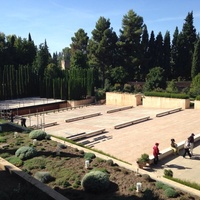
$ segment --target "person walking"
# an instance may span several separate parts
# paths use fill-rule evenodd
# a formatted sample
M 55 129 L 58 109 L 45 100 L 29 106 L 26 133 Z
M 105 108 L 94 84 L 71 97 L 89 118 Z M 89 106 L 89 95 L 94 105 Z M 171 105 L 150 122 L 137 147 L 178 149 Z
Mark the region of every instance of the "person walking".
M 193 133 L 192 133 L 189 138 L 190 146 L 190 152 L 192 156 L 193 154 L 194 142 L 194 138 L 195 134 Z
M 184 159 L 187 153 L 190 158 L 192 157 L 192 156 L 190 152 L 190 142 L 189 138 L 185 141 L 184 146 L 184 152 L 183 157 Z
M 159 143 L 155 143 L 154 147 L 153 148 L 154 164 L 157 164 L 159 160 L 159 157 L 158 157 L 160 154 L 158 146 L 159 146 Z
M 178 146 L 175 141 L 176 140 L 172 138 L 171 141 L 171 148 L 176 155 L 179 155 L 179 151 Z
M 14 116 L 13 112 L 11 112 L 10 119 L 10 120 L 13 124 L 14 120 Z

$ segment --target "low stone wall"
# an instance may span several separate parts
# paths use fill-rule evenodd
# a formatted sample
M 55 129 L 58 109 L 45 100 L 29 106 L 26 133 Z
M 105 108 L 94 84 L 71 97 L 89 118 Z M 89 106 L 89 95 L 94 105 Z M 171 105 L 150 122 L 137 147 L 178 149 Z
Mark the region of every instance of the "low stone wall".
M 161 154 L 159 157 L 160 160 L 165 158 L 169 156 L 172 156 L 173 155 L 173 151 L 170 146 L 169 148 L 167 148 L 163 150 L 160 152 Z M 185 141 L 182 141 L 178 143 L 177 144 L 179 151 L 183 150 Z M 194 136 L 194 141 L 195 143 L 200 141 L 200 134 L 198 134 Z M 151 155 L 150 158 L 150 164 L 152 164 L 154 159 L 153 155 Z
M 172 98 L 158 97 L 147 96 L 143 97 L 143 107 L 148 108 L 179 108 L 186 109 L 190 108 L 190 100 L 188 99 L 180 99 Z
M 142 104 L 142 101 L 141 94 L 137 94 L 123 93 L 106 92 L 106 105 L 110 105 L 125 106 L 130 106 L 130 105 L 135 107 Z
M 200 109 L 200 101 L 196 100 L 194 102 L 194 109 Z
M 94 103 L 94 97 L 93 97 L 89 99 L 77 100 L 68 100 L 67 103 L 67 107 L 76 107 L 81 105 L 85 105 L 89 104 L 87 105 Z

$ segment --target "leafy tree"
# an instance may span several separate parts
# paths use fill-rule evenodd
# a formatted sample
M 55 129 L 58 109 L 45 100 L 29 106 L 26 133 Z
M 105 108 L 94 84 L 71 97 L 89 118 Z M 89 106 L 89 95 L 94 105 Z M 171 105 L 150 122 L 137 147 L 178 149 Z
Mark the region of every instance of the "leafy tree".
M 122 28 L 120 31 L 120 35 L 118 45 L 119 43 L 120 53 L 121 54 L 123 61 L 124 61 L 122 65 L 126 70 L 129 76 L 128 75 L 128 80 L 139 79 L 139 75 L 141 60 L 140 55 L 141 57 L 141 43 L 140 45 L 143 28 L 143 19 L 142 17 L 137 15 L 133 10 L 131 10 L 123 17 L 122 22 Z
M 168 83 L 167 86 L 166 91 L 170 93 L 177 93 L 178 91 L 178 89 L 176 85 L 176 81 L 174 79 Z
M 35 73 L 40 77 L 38 78 L 42 80 L 44 77 L 44 72 L 48 65 L 50 60 L 51 56 L 49 52 L 48 47 L 45 39 L 45 43 L 40 44 L 39 46 L 39 50 L 38 50 L 34 64 Z
M 190 94 L 192 97 L 196 97 L 196 96 L 200 95 L 200 73 L 198 74 L 193 78 L 190 88 Z
M 111 79 L 111 84 L 114 85 L 115 83 L 119 83 L 121 84 L 125 82 L 127 75 L 127 71 L 126 73 L 125 69 L 121 66 L 113 68 L 112 68 L 110 73 Z
M 164 76 L 164 72 L 163 68 L 159 67 L 154 67 L 156 68 L 152 68 L 147 75 L 145 85 L 144 83 L 144 87 L 145 91 L 152 91 L 158 88 L 160 88 L 165 89 L 166 85 L 166 81 Z
M 61 71 L 61 69 L 53 63 L 49 63 L 51 64 L 48 64 L 44 71 L 44 77 L 46 78 L 53 79 L 59 77 L 60 77 Z
M 199 38 L 197 42 L 196 42 L 194 51 L 193 55 L 192 66 L 191 74 L 192 80 L 199 72 L 200 74 L 200 40 Z

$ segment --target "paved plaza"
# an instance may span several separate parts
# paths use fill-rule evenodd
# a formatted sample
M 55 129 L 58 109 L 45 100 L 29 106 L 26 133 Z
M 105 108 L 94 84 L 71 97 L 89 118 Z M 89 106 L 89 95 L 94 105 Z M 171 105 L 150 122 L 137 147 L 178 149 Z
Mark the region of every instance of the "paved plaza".
M 170 139 L 174 137 L 177 143 L 183 142 L 192 132 L 197 138 L 200 134 L 199 130 L 200 118 L 200 110 L 187 109 L 161 117 L 156 117 L 156 114 L 166 111 L 167 109 L 144 108 L 140 106 L 117 112 L 107 113 L 107 111 L 118 108 L 120 106 L 97 105 L 92 105 L 74 109 L 51 112 L 31 116 L 27 116 L 27 126 L 39 125 L 43 123 L 48 124 L 56 121 L 58 125 L 45 128 L 45 131 L 49 134 L 57 136 L 66 137 L 80 133 L 94 131 L 100 129 L 105 129 L 104 137 L 96 136 L 92 138 L 87 139 L 88 145 L 92 145 L 92 149 L 96 149 L 102 151 L 119 159 L 127 162 L 131 164 L 131 168 L 135 171 L 137 170 L 136 160 L 141 154 L 146 153 L 152 156 L 152 149 L 155 142 L 158 142 L 161 153 L 170 146 Z M 160 161 L 158 165 L 146 170 L 156 177 L 162 177 L 164 169 L 171 169 L 174 173 L 174 177 L 197 182 L 200 183 L 200 178 L 199 173 L 200 167 L 199 163 L 200 159 L 200 146 L 197 142 L 194 151 L 194 155 L 192 159 L 172 155 Z M 150 120 L 119 129 L 114 129 L 114 125 L 147 116 L 150 116 Z M 72 122 L 65 123 L 65 120 L 75 117 L 101 112 L 99 116 L 89 118 Z M 98 137 L 101 139 L 96 140 L 94 139 Z
M 193 132 L 197 137 L 199 134 L 199 122 L 200 110 L 188 109 L 175 113 L 161 117 L 156 117 L 156 114 L 166 111 L 166 109 L 160 109 L 144 108 L 141 106 L 113 113 L 106 113 L 110 110 L 120 107 L 115 106 L 99 105 L 94 105 L 86 107 L 78 108 L 70 110 L 64 110 L 59 112 L 44 114 L 27 118 L 27 125 L 36 125 L 44 122 L 47 123 L 51 123 L 56 121 L 58 125 L 45 128 L 45 131 L 49 134 L 66 138 L 69 136 L 84 132 L 89 132 L 100 129 L 105 128 L 106 132 L 103 138 L 96 141 L 95 138 L 102 138 L 97 136 L 87 139 L 89 145 L 91 144 L 93 149 L 101 150 L 102 151 L 117 158 L 132 164 L 133 171 L 137 169 L 136 159 L 142 154 L 147 153 L 152 156 L 152 148 L 156 141 L 161 144 L 159 146 L 161 152 L 170 147 L 170 139 L 174 137 L 177 143 L 182 142 Z M 161 161 L 159 165 L 155 167 L 152 173 L 156 173 L 160 176 L 163 175 L 163 168 L 171 168 L 174 172 L 174 177 L 181 178 L 185 177 L 188 180 L 200 182 L 200 177 L 193 173 L 194 169 L 199 171 L 200 167 L 199 163 L 200 155 L 200 148 L 198 145 L 194 150 L 195 156 L 191 159 L 185 159 L 181 156 L 177 157 L 173 155 L 166 161 L 166 159 Z M 120 129 L 114 129 L 114 125 L 143 117 L 150 116 L 150 120 Z M 99 112 L 102 115 L 86 119 L 66 123 L 64 120 L 76 117 L 90 114 Z

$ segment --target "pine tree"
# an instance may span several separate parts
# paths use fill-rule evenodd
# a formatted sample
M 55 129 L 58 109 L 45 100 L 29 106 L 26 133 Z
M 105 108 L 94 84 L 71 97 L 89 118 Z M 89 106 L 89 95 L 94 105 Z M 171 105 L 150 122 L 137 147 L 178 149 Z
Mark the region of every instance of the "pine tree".
M 100 87 L 104 88 L 105 80 L 110 68 L 112 68 L 115 64 L 115 55 L 116 43 L 118 39 L 116 34 L 110 26 L 110 20 L 103 17 L 100 17 L 96 24 L 95 28 L 92 32 L 92 37 L 89 42 L 88 49 L 89 55 L 88 53 L 89 65 L 90 67 L 94 67 L 98 72 L 101 83 Z
M 89 38 L 83 29 L 79 29 L 75 34 L 75 36 L 70 39 L 72 39 L 71 50 L 70 67 L 74 67 L 87 68 L 87 47 Z
M 137 79 L 139 74 L 141 62 L 140 58 L 141 54 L 141 39 L 143 27 L 143 19 L 142 17 L 137 15 L 133 10 L 131 10 L 123 17 L 122 22 L 122 28 L 120 31 L 119 44 L 120 50 L 120 54 L 121 54 L 124 61 L 123 66 L 129 75 L 129 80 Z

